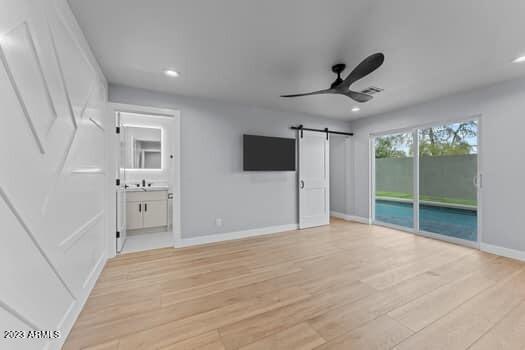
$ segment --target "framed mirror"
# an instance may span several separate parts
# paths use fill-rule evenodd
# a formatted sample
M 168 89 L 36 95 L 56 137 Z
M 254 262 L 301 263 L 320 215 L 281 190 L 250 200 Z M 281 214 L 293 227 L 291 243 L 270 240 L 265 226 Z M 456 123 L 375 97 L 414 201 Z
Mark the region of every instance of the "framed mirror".
M 123 131 L 125 138 L 125 144 L 123 145 L 125 154 L 125 168 L 132 170 L 140 169 L 157 170 L 162 170 L 162 145 L 162 128 L 151 127 L 133 126 L 123 125 Z

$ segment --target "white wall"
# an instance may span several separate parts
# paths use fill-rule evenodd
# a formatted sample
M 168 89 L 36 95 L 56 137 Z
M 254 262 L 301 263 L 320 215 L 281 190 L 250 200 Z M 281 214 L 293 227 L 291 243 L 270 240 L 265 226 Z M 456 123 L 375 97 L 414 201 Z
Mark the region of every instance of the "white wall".
M 330 139 L 330 208 L 332 213 L 343 213 L 347 212 L 347 189 L 346 178 L 349 174 L 349 162 L 350 158 L 348 153 L 348 149 L 351 137 L 344 137 L 332 136 Z
M 62 338 L 50 341 L 50 349 L 59 348 L 67 335 L 105 262 L 105 199 L 104 114 L 107 85 L 65 1 L 59 0 L 1 0 L 0 5 L 0 99 L 2 125 L 0 133 L 2 168 L 0 175 L 0 273 L 2 277 L 0 292 L 0 329 L 5 330 L 61 330 Z M 43 349 L 48 340 L 8 340 L 1 338 L 0 345 L 1 349 Z
M 470 116 L 481 115 L 481 134 L 480 138 L 481 148 L 480 165 L 483 178 L 482 201 L 482 243 L 517 251 L 518 255 L 525 251 L 525 236 L 523 226 L 523 215 L 525 211 L 525 189 L 523 182 L 525 171 L 525 139 L 523 135 L 525 128 L 525 80 L 514 80 L 489 87 L 439 99 L 423 104 L 377 116 L 362 119 L 352 122 L 352 130 L 357 135 L 352 138 L 353 148 L 353 177 L 354 205 L 347 214 L 368 217 L 369 203 L 369 135 L 373 133 L 437 122 L 463 119 Z
M 181 186 L 182 238 L 191 238 L 206 235 L 297 224 L 297 192 L 295 172 L 242 172 L 242 135 L 246 133 L 294 138 L 296 133 L 288 128 L 293 125 L 304 124 L 309 127 L 348 130 L 348 123 L 304 114 L 249 107 L 203 99 L 185 97 L 121 86 L 110 85 L 110 98 L 112 102 L 168 108 L 179 110 L 181 114 Z M 332 156 L 332 164 L 341 164 L 345 162 L 344 155 L 337 146 L 338 152 Z M 339 177 L 334 180 L 332 191 L 345 194 L 345 190 L 336 186 L 344 186 L 344 181 Z M 330 141 L 337 145 L 344 136 L 333 136 Z M 223 227 L 217 227 L 214 221 L 220 217 L 223 222 Z M 345 201 L 339 198 L 333 205 L 339 205 Z M 345 208 L 335 208 L 343 212 Z

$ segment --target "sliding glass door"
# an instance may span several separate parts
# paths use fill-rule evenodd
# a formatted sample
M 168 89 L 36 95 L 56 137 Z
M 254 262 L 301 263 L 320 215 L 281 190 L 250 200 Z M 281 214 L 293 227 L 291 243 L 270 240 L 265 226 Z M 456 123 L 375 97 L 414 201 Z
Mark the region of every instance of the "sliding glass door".
M 408 229 L 422 234 L 466 244 L 478 241 L 478 145 L 479 123 L 476 119 L 463 122 L 458 122 L 419 128 L 388 134 L 377 135 L 372 138 L 373 152 L 373 220 L 377 223 Z
M 375 138 L 375 196 L 374 200 L 375 210 L 375 219 L 380 222 L 408 228 L 414 227 L 414 198 L 413 169 L 414 165 L 413 150 L 413 144 L 414 138 L 412 133 L 398 133 L 380 136 Z
M 478 162 L 478 124 L 476 120 L 458 123 L 454 123 L 421 129 L 418 131 L 419 145 L 419 230 L 464 240 L 477 242 L 477 184 Z

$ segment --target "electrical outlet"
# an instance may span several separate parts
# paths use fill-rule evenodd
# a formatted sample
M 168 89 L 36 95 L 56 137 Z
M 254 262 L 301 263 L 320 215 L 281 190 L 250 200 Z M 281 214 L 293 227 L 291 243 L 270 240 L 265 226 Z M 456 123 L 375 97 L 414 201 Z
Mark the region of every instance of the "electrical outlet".
M 216 218 L 215 223 L 217 227 L 221 227 L 223 223 L 222 220 L 222 218 Z

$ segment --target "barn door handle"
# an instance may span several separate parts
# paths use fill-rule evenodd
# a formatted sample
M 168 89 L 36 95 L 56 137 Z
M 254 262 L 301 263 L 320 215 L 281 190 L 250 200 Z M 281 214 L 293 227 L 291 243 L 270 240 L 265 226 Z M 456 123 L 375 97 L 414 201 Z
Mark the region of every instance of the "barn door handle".
M 304 189 L 304 182 L 302 179 L 300 182 L 300 188 L 303 189 Z

